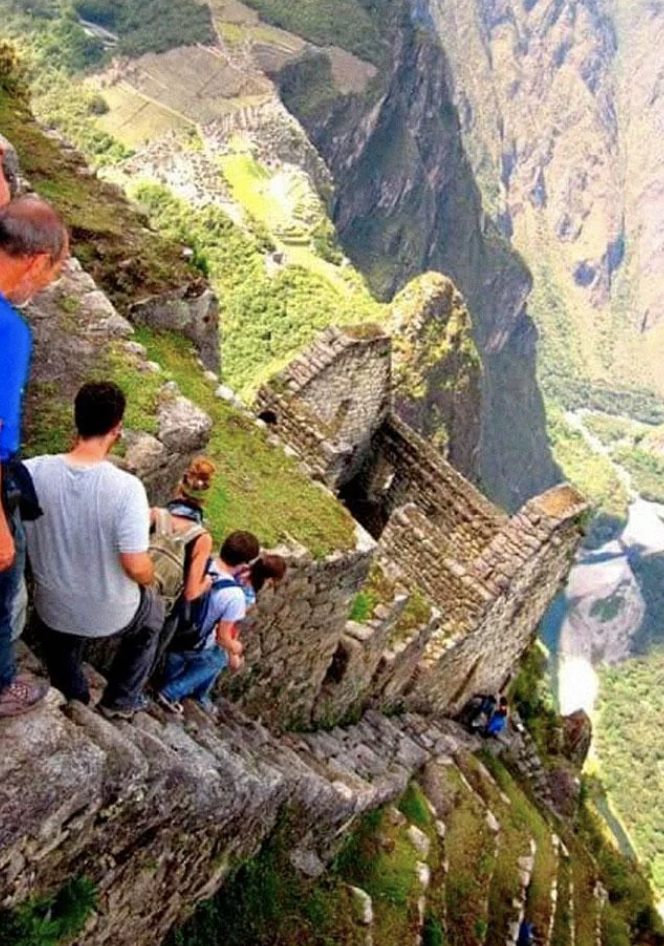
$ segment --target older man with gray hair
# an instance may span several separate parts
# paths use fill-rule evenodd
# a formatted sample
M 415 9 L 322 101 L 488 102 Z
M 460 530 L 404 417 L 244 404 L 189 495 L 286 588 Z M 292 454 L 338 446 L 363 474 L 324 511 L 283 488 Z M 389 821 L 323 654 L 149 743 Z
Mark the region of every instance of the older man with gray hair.
M 25 559 L 25 539 L 21 511 L 30 505 L 35 509 L 35 496 L 31 497 L 29 476 L 16 459 L 21 443 L 21 413 L 23 396 L 28 378 L 31 348 L 31 333 L 27 324 L 13 306 L 22 305 L 56 279 L 69 250 L 67 231 L 57 214 L 47 203 L 36 197 L 26 196 L 9 202 L 0 208 L 0 554 L 0 718 L 20 715 L 35 706 L 46 694 L 47 686 L 28 677 L 17 676 L 12 643 L 16 601 L 21 592 Z M 6 188 L 0 188 L 0 197 L 7 197 Z

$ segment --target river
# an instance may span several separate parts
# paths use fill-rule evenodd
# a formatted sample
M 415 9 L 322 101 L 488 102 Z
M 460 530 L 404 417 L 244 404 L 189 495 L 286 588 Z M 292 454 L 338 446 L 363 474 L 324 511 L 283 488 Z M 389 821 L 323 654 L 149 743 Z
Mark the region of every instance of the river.
M 647 615 L 646 602 L 635 569 L 637 565 L 642 575 L 650 556 L 664 555 L 664 506 L 643 500 L 633 489 L 629 473 L 614 463 L 614 468 L 628 490 L 631 500 L 627 522 L 618 536 L 596 550 L 580 549 L 566 586 L 553 603 L 542 624 L 541 636 L 552 656 L 552 667 L 555 691 L 562 713 L 567 714 L 583 707 L 592 718 L 598 694 L 599 682 L 595 667 L 602 662 L 614 663 L 627 658 L 633 651 L 634 641 Z M 604 446 L 582 423 L 586 412 L 581 411 L 566 418 L 584 437 L 593 450 L 609 456 Z

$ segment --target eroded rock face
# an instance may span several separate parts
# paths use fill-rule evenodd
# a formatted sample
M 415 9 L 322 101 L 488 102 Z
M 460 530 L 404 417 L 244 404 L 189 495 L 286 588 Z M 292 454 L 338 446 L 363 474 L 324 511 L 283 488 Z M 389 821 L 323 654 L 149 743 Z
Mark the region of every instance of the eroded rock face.
M 580 710 L 562 718 L 563 730 L 563 752 L 580 770 L 585 762 L 592 743 L 592 723 L 590 718 L 584 710 Z
M 460 294 L 449 279 L 438 273 L 428 273 L 412 281 L 393 301 L 391 316 L 395 410 L 397 414 L 411 427 L 436 444 L 460 472 L 474 480 L 478 475 L 481 428 L 482 372 L 480 357 L 473 339 L 471 317 Z
M 220 344 L 219 303 L 212 290 L 205 289 L 201 292 L 190 292 L 187 287 L 164 295 L 152 297 L 135 303 L 129 308 L 129 318 L 136 324 L 143 324 L 158 330 L 176 331 L 192 341 L 198 350 L 201 359 L 206 369 L 219 373 L 221 363 Z

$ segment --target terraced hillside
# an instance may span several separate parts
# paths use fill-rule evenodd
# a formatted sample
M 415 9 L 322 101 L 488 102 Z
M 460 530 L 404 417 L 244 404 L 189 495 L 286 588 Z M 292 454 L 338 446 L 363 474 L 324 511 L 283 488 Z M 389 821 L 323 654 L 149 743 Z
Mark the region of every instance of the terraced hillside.
M 515 943 L 523 918 L 535 925 L 538 943 L 548 946 L 613 946 L 638 940 L 638 930 L 630 924 L 628 900 L 636 893 L 616 895 L 615 878 L 608 879 L 606 853 L 597 860 L 587 850 L 588 835 L 577 834 L 542 810 L 500 760 L 483 750 L 477 755 L 463 732 L 446 725 L 441 742 L 448 752 L 436 755 L 398 801 L 364 816 L 346 839 L 328 871 L 311 880 L 294 871 L 283 835 L 277 831 L 255 859 L 243 866 L 215 900 L 200 907 L 193 919 L 168 939 L 167 946 L 193 946 L 214 941 L 222 933 L 226 944 L 293 946 L 304 936 L 311 946 L 332 944 L 411 946 L 495 946 Z M 414 718 L 405 719 L 406 730 L 431 736 L 435 729 Z M 612 884 L 610 898 L 602 882 Z

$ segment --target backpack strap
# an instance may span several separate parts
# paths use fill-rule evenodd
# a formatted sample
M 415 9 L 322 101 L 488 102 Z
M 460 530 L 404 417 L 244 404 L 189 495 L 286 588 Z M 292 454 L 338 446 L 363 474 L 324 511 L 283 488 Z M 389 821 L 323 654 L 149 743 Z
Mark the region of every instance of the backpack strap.
M 166 509 L 160 508 L 156 508 L 156 518 L 154 526 L 154 530 L 157 534 L 164 535 L 171 535 L 174 531 L 170 514 Z
M 192 524 L 187 530 L 181 533 L 178 533 L 185 545 L 188 545 L 202 535 L 207 533 L 208 531 L 205 527 L 199 524 Z

